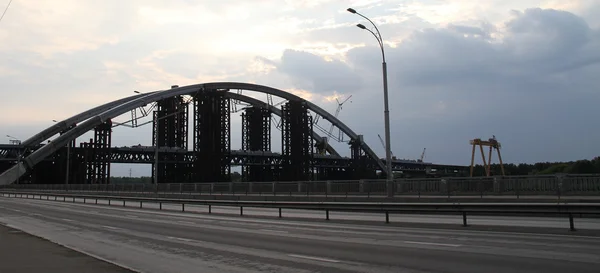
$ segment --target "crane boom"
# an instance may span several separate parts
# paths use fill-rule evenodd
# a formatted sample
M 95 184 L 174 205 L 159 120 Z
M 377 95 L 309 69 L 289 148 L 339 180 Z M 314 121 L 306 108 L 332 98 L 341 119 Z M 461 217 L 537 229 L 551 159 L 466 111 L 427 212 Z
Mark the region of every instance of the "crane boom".
M 333 128 L 334 130 L 334 125 L 335 124 L 331 123 L 328 133 L 328 136 L 324 138 L 323 139 L 323 149 L 321 152 L 321 154 L 325 154 L 327 146 L 328 146 L 328 138 L 332 136 Z M 350 96 L 341 102 L 341 104 L 337 97 L 336 100 L 336 101 L 338 104 L 334 117 L 337 118 L 339 114 L 342 109 L 343 104 L 347 102 L 352 96 L 351 94 Z
M 384 149 L 385 151 L 386 149 L 386 147 L 382 138 L 378 133 L 378 135 L 379 139 Z M 390 151 L 391 156 L 394 157 L 393 152 Z

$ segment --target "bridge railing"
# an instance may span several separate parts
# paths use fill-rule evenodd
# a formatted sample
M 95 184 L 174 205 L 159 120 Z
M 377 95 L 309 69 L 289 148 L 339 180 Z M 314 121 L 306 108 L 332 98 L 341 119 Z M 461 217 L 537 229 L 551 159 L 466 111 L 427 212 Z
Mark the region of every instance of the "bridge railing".
M 110 192 L 184 194 L 197 195 L 252 195 L 327 196 L 362 196 L 369 197 L 386 196 L 387 186 L 385 180 L 368 180 L 329 181 L 307 181 L 241 182 L 191 183 L 138 184 L 16 184 L 4 186 L 5 189 L 81 192 Z M 545 195 L 555 196 L 580 195 L 593 195 L 600 196 L 600 174 L 594 175 L 560 175 L 491 177 L 399 179 L 393 183 L 395 196 L 401 196 L 502 196 Z
M 380 214 L 385 215 L 385 222 L 390 223 L 390 214 L 416 213 L 423 214 L 437 214 L 458 215 L 462 214 L 463 226 L 468 226 L 467 215 L 477 215 L 504 216 L 508 215 L 530 217 L 541 216 L 545 217 L 554 216 L 568 216 L 570 229 L 575 232 L 574 215 L 588 217 L 600 214 L 600 203 L 519 203 L 515 202 L 501 203 L 467 203 L 445 202 L 441 203 L 421 202 L 416 203 L 388 202 L 324 202 L 274 201 L 211 200 L 207 200 L 187 198 L 177 198 L 101 195 L 73 193 L 61 193 L 15 190 L 11 191 L 5 190 L 0 190 L 0 198 L 24 198 L 51 201 L 50 200 L 77 203 L 103 205 L 117 205 L 125 207 L 134 205 L 139 208 L 150 207 L 161 210 L 170 209 L 162 205 L 180 205 L 181 212 L 186 212 L 186 205 L 199 206 L 207 206 L 210 215 L 213 206 L 239 207 L 241 216 L 244 215 L 244 207 L 268 209 L 278 209 L 279 218 L 282 218 L 282 209 L 289 210 L 318 210 L 325 211 L 325 219 L 330 221 L 330 211 L 358 212 Z M 179 185 L 184 186 L 188 188 L 189 184 Z

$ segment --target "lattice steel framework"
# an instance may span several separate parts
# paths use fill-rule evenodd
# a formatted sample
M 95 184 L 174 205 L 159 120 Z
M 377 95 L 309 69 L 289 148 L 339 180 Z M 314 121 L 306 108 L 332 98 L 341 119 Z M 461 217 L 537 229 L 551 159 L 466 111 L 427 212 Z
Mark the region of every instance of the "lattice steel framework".
M 157 109 L 154 113 L 153 122 L 153 147 L 160 147 L 179 148 L 183 150 L 187 150 L 188 136 L 188 105 L 181 96 L 174 97 L 158 101 L 157 105 Z M 183 158 L 179 154 L 173 153 L 166 154 L 164 153 L 159 153 L 158 174 L 154 174 L 154 165 L 152 169 L 152 175 L 158 175 L 158 179 L 159 183 L 179 183 L 190 179 L 186 178 L 187 173 L 187 165 L 182 163 L 164 163 L 167 162 L 183 162 Z
M 351 159 L 352 161 L 350 171 L 351 171 L 350 176 L 351 179 L 372 178 L 376 178 L 375 169 L 373 163 L 368 156 L 366 156 L 364 152 L 361 148 L 361 143 L 363 139 L 362 135 L 359 135 L 358 139 L 349 141 L 351 153 Z
M 313 130 L 312 116 L 309 114 L 307 105 L 305 101 L 290 101 L 282 106 L 282 116 L 281 120 L 282 124 L 282 171 L 281 180 L 296 181 L 303 181 L 312 180 L 313 176 L 313 170 L 312 160 L 314 153 L 314 147 L 311 133 Z
M 94 138 L 88 143 L 81 143 L 81 148 L 83 148 L 83 160 L 86 166 L 86 175 L 85 179 L 87 184 L 110 184 L 111 136 L 112 138 L 112 123 L 110 120 L 98 126 L 94 130 Z
M 256 151 L 271 152 L 271 112 L 267 109 L 252 107 L 246 109 L 242 114 L 242 150 L 247 151 Z M 259 165 L 242 166 L 242 181 L 273 181 L 273 171 L 271 166 L 261 164 Z
M 212 91 L 205 90 L 196 94 L 193 99 L 194 109 L 194 124 L 193 135 L 194 151 L 197 155 L 193 168 L 194 178 L 195 182 L 221 182 L 230 181 L 231 166 L 230 157 L 230 110 L 231 106 L 230 99 L 225 97 L 222 92 Z

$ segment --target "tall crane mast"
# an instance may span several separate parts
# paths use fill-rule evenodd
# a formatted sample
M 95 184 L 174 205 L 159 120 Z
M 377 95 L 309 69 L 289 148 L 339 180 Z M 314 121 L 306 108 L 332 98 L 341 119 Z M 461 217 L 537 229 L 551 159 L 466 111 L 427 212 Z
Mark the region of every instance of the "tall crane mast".
M 420 161 L 418 162 L 423 162 L 425 156 L 426 148 L 424 148 L 420 158 Z

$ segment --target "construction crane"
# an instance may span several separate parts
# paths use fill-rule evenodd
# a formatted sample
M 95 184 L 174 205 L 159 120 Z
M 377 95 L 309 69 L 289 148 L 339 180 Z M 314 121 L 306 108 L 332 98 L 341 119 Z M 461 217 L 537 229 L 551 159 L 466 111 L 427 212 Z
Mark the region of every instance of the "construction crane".
M 332 121 L 328 132 L 328 136 L 324 138 L 323 139 L 323 147 L 320 152 L 323 156 L 325 154 L 328 146 L 328 140 L 331 135 L 332 137 L 332 133 L 334 126 L 333 122 Z M 336 101 L 338 105 L 336 111 L 334 115 L 336 119 L 342 109 L 343 104 L 347 102 L 352 96 L 351 94 L 350 96 L 341 102 L 339 101 L 337 97 L 336 96 Z
M 425 156 L 426 148 L 424 148 L 420 158 L 419 162 L 423 162 Z
M 472 155 L 470 169 L 470 176 L 473 176 L 475 153 L 476 146 L 480 146 L 481 155 L 483 160 L 483 164 L 485 169 L 486 176 L 490 176 L 491 172 L 491 166 L 492 150 L 496 150 L 497 152 L 502 174 L 504 177 L 505 172 L 500 151 L 501 145 L 496 138 L 494 134 L 493 137 L 485 141 L 478 138 L 469 141 L 472 146 Z M 483 149 L 483 145 L 489 147 L 489 155 L 486 162 L 486 157 Z
M 384 142 L 381 136 L 378 134 L 379 139 L 384 149 L 385 152 L 386 148 L 386 147 Z M 391 157 L 394 158 L 396 157 L 394 156 L 392 151 L 390 151 Z

